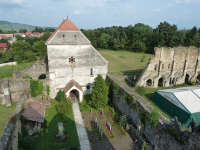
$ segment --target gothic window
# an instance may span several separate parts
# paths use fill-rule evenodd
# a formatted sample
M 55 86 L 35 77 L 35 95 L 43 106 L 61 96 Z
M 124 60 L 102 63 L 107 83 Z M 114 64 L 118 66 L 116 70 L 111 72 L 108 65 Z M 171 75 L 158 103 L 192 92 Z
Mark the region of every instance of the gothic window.
M 93 73 L 93 68 L 91 68 L 90 70 L 90 74 L 92 77 Z

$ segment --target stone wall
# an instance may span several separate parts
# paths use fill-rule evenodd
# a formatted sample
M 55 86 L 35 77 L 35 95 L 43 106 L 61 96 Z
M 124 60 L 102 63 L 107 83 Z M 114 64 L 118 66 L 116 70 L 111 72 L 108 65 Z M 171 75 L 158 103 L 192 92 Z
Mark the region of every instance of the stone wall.
M 155 150 L 176 150 L 174 149 L 183 150 L 188 150 L 191 148 L 196 149 L 194 148 L 200 149 L 200 132 L 194 132 L 192 133 L 188 131 L 187 130 L 183 132 L 180 127 L 180 124 L 177 119 L 168 120 L 168 119 L 161 115 L 159 122 L 160 123 L 156 127 L 150 126 L 147 122 L 143 122 L 140 120 L 140 116 L 142 113 L 149 114 L 153 108 L 147 101 L 131 89 L 118 80 L 113 76 L 111 75 L 107 75 L 107 80 L 111 80 L 118 83 L 120 88 L 120 92 L 117 96 L 113 91 L 113 97 L 112 99 L 115 105 L 116 105 L 123 115 L 128 115 L 131 120 L 131 123 L 135 126 L 135 130 L 132 126 L 131 129 L 131 134 L 134 134 L 133 137 L 135 136 L 139 140 L 139 144 L 142 145 L 143 141 L 141 136 L 146 137 L 146 141 L 155 147 Z M 128 94 L 133 95 L 135 99 L 138 104 L 138 108 L 136 108 L 131 105 L 129 106 L 127 103 L 123 102 L 123 98 L 124 94 Z
M 30 94 L 30 84 L 29 79 L 14 79 L 8 78 L 10 79 L 4 79 L 0 80 L 0 97 L 1 105 L 11 106 L 12 101 L 13 102 L 16 102 L 23 94 L 28 95 Z
M 16 109 L 14 113 L 11 117 L 12 119 L 7 122 L 9 123 L 7 123 L 3 134 L 0 140 L 0 150 L 18 150 L 18 133 L 21 133 L 21 123 L 20 119 L 21 111 L 21 107 L 24 106 L 27 99 L 27 95 L 24 95 L 19 98 Z
M 8 63 L 4 63 L 0 64 L 0 67 L 11 65 L 17 65 L 17 62 L 10 62 Z
M 22 79 L 25 75 L 29 75 L 32 79 L 37 80 L 38 80 L 39 76 L 42 74 L 46 74 L 47 78 L 48 76 L 48 63 L 47 58 L 44 60 L 40 60 L 38 61 L 30 67 L 28 67 L 25 69 L 21 71 L 13 71 L 13 78 L 16 79 Z
M 176 84 L 181 84 L 189 81 L 190 80 L 195 82 L 197 80 L 197 76 L 200 75 L 200 49 L 198 49 L 192 46 L 188 47 L 180 47 L 170 48 L 166 47 L 158 48 L 156 46 L 155 50 L 154 48 L 155 54 L 154 58 L 150 59 L 146 67 L 143 71 L 141 75 L 135 85 L 146 86 L 148 81 L 150 87 L 158 87 L 158 83 L 160 82 L 161 86 L 165 87 L 172 86 Z

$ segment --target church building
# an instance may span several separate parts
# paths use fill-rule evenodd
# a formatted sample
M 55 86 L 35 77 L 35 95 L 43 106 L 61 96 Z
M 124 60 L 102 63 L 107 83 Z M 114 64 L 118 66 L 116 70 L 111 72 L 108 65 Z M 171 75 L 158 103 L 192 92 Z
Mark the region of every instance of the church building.
M 97 76 L 98 74 L 102 75 L 105 80 L 108 68 L 108 61 L 100 55 L 100 54 L 91 44 L 91 43 L 77 27 L 68 19 L 64 20 L 52 35 L 47 41 L 48 66 L 51 92 L 49 97 L 54 98 L 60 89 L 64 91 L 68 97 L 75 101 L 82 102 L 83 100 L 83 95 L 90 94 L 92 93 L 92 84 Z

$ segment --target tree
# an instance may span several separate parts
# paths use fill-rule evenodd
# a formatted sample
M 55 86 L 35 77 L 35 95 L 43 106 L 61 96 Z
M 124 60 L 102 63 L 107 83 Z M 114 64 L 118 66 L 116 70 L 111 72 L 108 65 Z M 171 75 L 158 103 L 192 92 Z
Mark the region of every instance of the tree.
M 59 90 L 55 98 L 59 103 L 61 99 L 65 97 L 65 94 L 63 90 Z
M 172 25 L 165 21 L 164 22 L 164 23 L 161 22 L 156 29 L 153 30 L 153 37 L 151 37 L 155 40 L 154 43 L 155 41 L 155 46 L 159 47 L 166 46 L 170 47 L 174 47 L 178 45 L 178 34 L 177 27 L 176 25 Z
M 24 40 L 24 37 L 20 36 L 21 35 L 17 35 L 14 37 L 18 40 L 16 41 L 23 40 Z
M 4 33 L 2 29 L 0 29 L 0 34 L 3 34 Z
M 25 29 L 21 29 L 20 28 L 19 33 L 26 33 L 28 31 Z
M 0 39 L 0 43 L 5 43 L 9 44 L 8 39 L 2 38 Z
M 98 76 L 96 77 L 94 82 L 92 88 L 93 89 L 91 97 L 92 97 L 92 106 L 96 108 L 105 107 L 105 106 L 108 102 L 108 92 L 109 88 L 106 84 L 105 81 L 102 76 L 98 74 Z
M 190 41 L 190 45 L 192 45 L 198 48 L 200 48 L 200 36 L 199 32 L 197 32 L 193 39 L 193 40 Z
M 7 48 L 5 53 L 1 53 L 0 51 L 0 62 L 3 63 L 14 61 L 14 60 L 13 56 L 14 58 L 12 50 L 8 49 Z
M 99 37 L 99 41 L 100 45 L 104 48 L 103 49 L 108 47 L 108 42 L 110 38 L 110 36 L 108 34 L 102 33 L 100 39 Z
M 192 42 L 192 39 L 193 41 L 195 36 L 197 33 L 197 29 L 195 25 L 189 32 L 188 31 L 184 40 L 184 45 L 187 46 L 191 46 Z
M 44 41 L 47 41 L 48 39 L 52 34 L 49 32 L 45 32 L 45 34 L 40 38 Z
M 56 108 L 58 112 L 59 113 L 63 115 L 71 113 L 72 109 L 72 102 L 69 97 L 63 96 L 65 97 L 62 97 L 60 102 L 56 105 Z
M 43 58 L 41 59 L 45 58 L 45 57 L 47 53 L 47 46 L 46 46 L 44 41 L 38 41 L 34 43 L 33 48 L 34 52 L 38 53 L 36 54 L 40 56 L 40 58 Z

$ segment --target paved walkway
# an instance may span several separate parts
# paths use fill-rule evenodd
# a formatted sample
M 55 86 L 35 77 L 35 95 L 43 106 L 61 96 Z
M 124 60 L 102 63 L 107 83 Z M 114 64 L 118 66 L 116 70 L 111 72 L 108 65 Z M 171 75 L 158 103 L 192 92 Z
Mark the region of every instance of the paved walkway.
M 91 148 L 88 138 L 84 125 L 81 114 L 78 104 L 79 103 L 73 103 L 73 110 L 75 122 L 78 136 L 81 149 L 82 150 L 91 150 Z

